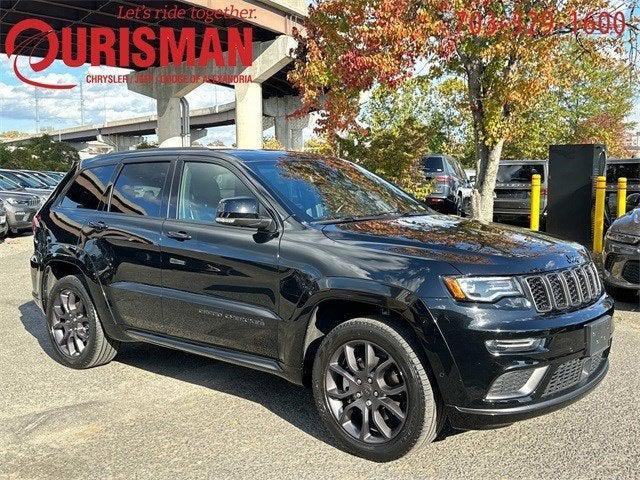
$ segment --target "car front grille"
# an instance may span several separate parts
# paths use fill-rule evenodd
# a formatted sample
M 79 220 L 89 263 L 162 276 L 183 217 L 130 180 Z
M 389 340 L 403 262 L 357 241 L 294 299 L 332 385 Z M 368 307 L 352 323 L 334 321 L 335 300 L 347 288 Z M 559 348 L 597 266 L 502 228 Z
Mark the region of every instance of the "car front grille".
M 626 281 L 632 284 L 640 284 L 640 261 L 636 260 L 628 260 L 625 264 L 622 270 L 621 277 Z
M 524 277 L 524 284 L 528 294 L 538 312 L 549 312 L 553 310 L 564 310 L 586 304 L 598 298 L 602 291 L 602 285 L 596 267 L 592 262 L 580 267 L 563 271 Z
M 29 199 L 29 204 L 28 202 L 29 207 L 33 208 L 37 208 L 40 204 L 40 199 L 37 197 L 33 197 Z

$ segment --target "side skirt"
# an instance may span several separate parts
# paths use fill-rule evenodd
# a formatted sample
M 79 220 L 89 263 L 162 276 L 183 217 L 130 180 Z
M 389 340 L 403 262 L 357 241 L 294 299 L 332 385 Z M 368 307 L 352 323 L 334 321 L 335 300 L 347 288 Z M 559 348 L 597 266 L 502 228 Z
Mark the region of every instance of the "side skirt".
M 195 343 L 176 338 L 135 330 L 126 330 L 127 335 L 136 340 L 156 345 L 186 352 L 230 363 L 237 365 L 271 373 L 295 382 L 291 377 L 291 372 L 287 371 L 278 361 L 269 358 L 208 345 Z

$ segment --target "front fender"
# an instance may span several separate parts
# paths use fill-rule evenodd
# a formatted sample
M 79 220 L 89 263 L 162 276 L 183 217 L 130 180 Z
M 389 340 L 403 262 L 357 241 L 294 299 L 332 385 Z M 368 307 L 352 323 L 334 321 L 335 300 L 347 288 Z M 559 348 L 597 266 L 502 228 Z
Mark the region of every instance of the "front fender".
M 304 375 L 305 359 L 311 346 L 326 333 L 319 330 L 317 326 L 317 313 L 320 307 L 327 302 L 347 302 L 362 305 L 363 316 L 374 311 L 376 315 L 382 318 L 388 317 L 392 321 L 400 320 L 406 323 L 416 338 L 421 351 L 416 353 L 428 362 L 432 372 L 438 383 L 456 368 L 442 335 L 424 303 L 416 294 L 404 288 L 375 281 L 342 277 L 323 277 L 316 282 L 314 290 L 295 310 L 289 319 L 284 321 L 279 335 L 282 361 L 294 375 L 294 381 L 301 384 Z

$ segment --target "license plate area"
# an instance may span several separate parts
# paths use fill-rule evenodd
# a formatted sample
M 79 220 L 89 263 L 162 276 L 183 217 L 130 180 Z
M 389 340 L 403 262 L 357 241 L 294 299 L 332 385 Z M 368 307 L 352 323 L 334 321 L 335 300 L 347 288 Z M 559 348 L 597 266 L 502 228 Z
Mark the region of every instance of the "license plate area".
M 585 326 L 586 342 L 586 356 L 590 357 L 599 353 L 609 347 L 611 339 L 612 329 L 612 316 L 606 316 Z

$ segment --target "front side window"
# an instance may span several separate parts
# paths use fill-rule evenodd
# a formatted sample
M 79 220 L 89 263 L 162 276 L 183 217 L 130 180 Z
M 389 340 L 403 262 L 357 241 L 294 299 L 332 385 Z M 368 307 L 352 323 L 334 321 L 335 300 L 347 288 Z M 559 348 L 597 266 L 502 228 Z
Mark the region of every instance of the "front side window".
M 84 209 L 97 210 L 102 202 L 106 202 L 106 195 L 109 182 L 115 169 L 115 165 L 108 165 L 84 170 L 74 179 L 72 184 L 66 192 L 60 204 L 60 208 L 69 208 L 73 209 L 78 208 Z
M 169 162 L 149 162 L 147 163 L 125 164 L 115 182 L 111 198 L 109 212 L 155 217 L 162 217 L 162 194 L 169 167 Z
M 398 188 L 370 172 L 352 163 L 333 158 L 309 157 L 301 155 L 286 155 L 275 161 L 261 161 L 248 164 L 265 186 L 303 221 L 329 221 L 391 214 L 430 213 L 425 206 Z
M 218 205 L 222 199 L 236 197 L 255 197 L 246 185 L 231 171 L 226 167 L 212 163 L 192 162 L 185 162 L 183 170 L 179 193 L 178 210 L 178 219 L 202 222 L 214 223 Z

